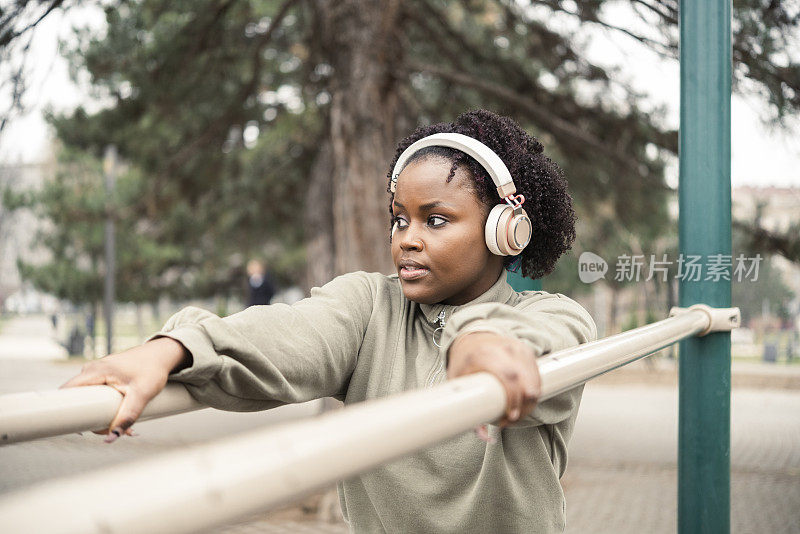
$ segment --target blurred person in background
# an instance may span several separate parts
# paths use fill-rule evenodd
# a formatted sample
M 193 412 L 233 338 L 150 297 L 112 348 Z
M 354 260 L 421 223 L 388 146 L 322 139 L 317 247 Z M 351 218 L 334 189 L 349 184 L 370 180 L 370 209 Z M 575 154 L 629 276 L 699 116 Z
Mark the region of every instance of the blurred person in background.
M 267 272 L 264 263 L 260 260 L 256 259 L 252 259 L 247 263 L 248 289 L 248 293 L 249 297 L 247 306 L 264 305 L 269 305 L 276 291 L 274 283 Z

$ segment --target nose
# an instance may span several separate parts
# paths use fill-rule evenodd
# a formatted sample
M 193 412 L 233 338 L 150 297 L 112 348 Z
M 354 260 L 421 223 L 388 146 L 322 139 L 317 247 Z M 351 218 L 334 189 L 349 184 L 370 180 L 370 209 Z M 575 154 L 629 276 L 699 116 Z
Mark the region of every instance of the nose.
M 415 224 L 412 223 L 405 229 L 395 234 L 398 238 L 401 249 L 405 251 L 421 251 L 424 247 L 424 243 L 420 236 Z

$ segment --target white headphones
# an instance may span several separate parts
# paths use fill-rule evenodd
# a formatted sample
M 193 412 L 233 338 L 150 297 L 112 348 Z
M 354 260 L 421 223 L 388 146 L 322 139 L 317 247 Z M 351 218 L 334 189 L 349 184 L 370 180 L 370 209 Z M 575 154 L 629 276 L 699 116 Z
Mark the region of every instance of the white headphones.
M 485 228 L 485 237 L 486 245 L 493 254 L 502 256 L 519 255 L 528 244 L 532 236 L 532 223 L 522 207 L 525 199 L 522 195 L 515 195 L 516 189 L 509 171 L 498 155 L 482 142 L 468 136 L 456 133 L 438 133 L 423 138 L 410 145 L 399 157 L 393 169 L 390 187 L 391 192 L 395 193 L 398 175 L 410 157 L 419 150 L 431 146 L 440 146 L 453 148 L 461 151 L 474 158 L 487 172 L 495 184 L 499 196 L 505 203 L 494 206 L 488 217 Z

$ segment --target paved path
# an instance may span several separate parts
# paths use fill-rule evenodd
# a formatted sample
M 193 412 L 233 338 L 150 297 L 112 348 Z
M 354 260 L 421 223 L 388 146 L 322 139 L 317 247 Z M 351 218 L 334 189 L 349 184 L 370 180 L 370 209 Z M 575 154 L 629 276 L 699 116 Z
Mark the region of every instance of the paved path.
M 677 394 L 673 385 L 625 383 L 619 377 L 608 382 L 598 381 L 587 386 L 570 452 L 569 466 L 563 481 L 567 497 L 568 533 L 674 533 L 676 529 L 676 500 Z M 732 407 L 732 532 L 800 533 L 800 390 L 734 388 Z M 50 479 L 123 462 L 280 421 L 317 412 L 318 404 L 244 415 L 208 410 L 136 424 L 137 438 L 124 438 L 108 446 L 96 434 L 72 435 L 0 447 L 0 494 Z M 294 532 L 347 532 L 344 524 L 315 522 L 321 496 L 313 496 L 298 506 L 253 518 L 247 522 L 214 531 L 226 534 Z M 0 393 L 55 388 L 81 369 L 74 361 L 53 362 L 0 359 Z
M 677 392 L 674 388 L 644 385 L 603 385 L 590 383 L 586 389 L 570 450 L 569 466 L 562 482 L 567 496 L 568 533 L 676 533 L 677 491 Z M 733 533 L 800 533 L 800 390 L 735 389 L 732 396 L 731 455 L 731 525 Z
M 36 359 L 46 361 L 58 359 L 66 359 L 68 355 L 67 350 L 56 341 L 56 333 L 51 321 L 47 317 L 38 315 L 12 318 L 5 324 L 0 332 L 0 359 L 23 359 L 27 360 Z

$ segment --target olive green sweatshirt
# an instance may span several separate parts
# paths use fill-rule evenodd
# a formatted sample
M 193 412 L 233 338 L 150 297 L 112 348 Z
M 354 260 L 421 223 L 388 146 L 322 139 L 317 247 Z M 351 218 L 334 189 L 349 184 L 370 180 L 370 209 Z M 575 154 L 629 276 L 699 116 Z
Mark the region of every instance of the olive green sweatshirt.
M 360 271 L 340 276 L 293 305 L 278 304 L 252 307 L 223 319 L 197 307 L 186 308 L 169 319 L 160 335 L 180 341 L 192 355 L 193 365 L 169 376 L 171 381 L 182 382 L 197 400 L 215 408 L 233 411 L 253 411 L 330 396 L 350 404 L 438 384 L 446 379 L 445 355 L 457 335 L 470 331 L 490 331 L 522 340 L 542 355 L 595 339 L 597 329 L 587 311 L 564 295 L 528 291 L 516 293 L 506 281 L 505 271 L 485 294 L 462 306 L 417 304 L 404 297 L 398 277 Z M 565 501 L 559 480 L 566 467 L 566 453 L 582 392 L 582 386 L 540 403 L 532 413 L 508 428 L 488 427 L 494 443 L 484 443 L 471 431 L 338 484 L 340 504 L 352 531 L 360 533 L 441 533 L 562 532 L 565 527 Z

